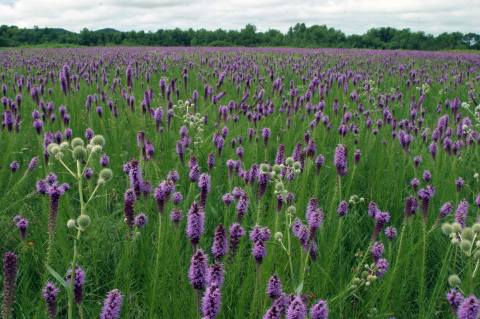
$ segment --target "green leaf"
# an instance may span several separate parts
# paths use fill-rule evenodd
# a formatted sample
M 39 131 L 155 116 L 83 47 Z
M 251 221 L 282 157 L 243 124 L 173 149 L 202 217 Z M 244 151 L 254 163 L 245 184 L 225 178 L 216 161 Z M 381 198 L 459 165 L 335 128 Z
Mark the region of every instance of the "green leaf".
M 46 267 L 47 269 L 54 278 L 66 289 L 68 289 L 68 285 L 66 281 L 52 268 L 48 265 Z
M 303 281 L 302 281 L 295 290 L 296 294 L 301 294 L 301 293 L 303 289 L 303 285 L 304 285 Z

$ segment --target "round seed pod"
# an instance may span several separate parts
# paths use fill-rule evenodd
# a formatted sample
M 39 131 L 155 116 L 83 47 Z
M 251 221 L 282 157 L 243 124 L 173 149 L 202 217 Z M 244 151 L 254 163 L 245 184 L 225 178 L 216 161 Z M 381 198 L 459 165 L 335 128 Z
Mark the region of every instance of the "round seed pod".
M 471 241 L 466 240 L 462 240 L 460 243 L 460 248 L 466 253 L 468 253 L 470 250 L 472 246 L 472 245 Z
M 480 225 L 479 223 L 475 223 L 472 227 L 472 230 L 477 234 L 479 234 L 480 232 Z
M 458 275 L 454 274 L 453 274 L 448 277 L 448 282 L 450 286 L 455 287 L 459 287 L 461 284 L 461 280 Z
M 461 232 L 462 228 L 462 226 L 457 222 L 456 222 L 452 224 L 453 230 L 453 232 Z
M 445 224 L 442 224 L 441 228 L 442 232 L 446 235 L 450 235 L 453 231 L 453 229 L 452 225 L 448 223 L 443 223 Z
M 105 145 L 105 138 L 101 135 L 95 135 L 92 139 L 90 143 L 93 145 L 98 145 L 102 147 Z
M 87 151 L 84 146 L 76 146 L 73 150 L 73 156 L 75 160 L 84 160 L 87 156 Z
M 67 223 L 67 228 L 70 229 L 76 228 L 76 221 L 73 219 L 69 219 Z
M 470 241 L 473 241 L 473 239 L 475 235 L 474 231 L 469 227 L 465 228 L 464 228 L 461 234 L 462 239 Z
M 47 146 L 47 150 L 50 155 L 54 155 L 61 151 L 61 150 L 58 144 L 56 143 L 51 143 Z
M 77 218 L 77 222 L 80 228 L 85 229 L 90 225 L 91 221 L 90 217 L 87 215 L 81 215 Z
M 72 148 L 75 148 L 77 146 L 84 146 L 84 141 L 80 138 L 78 137 L 76 137 L 72 139 L 71 144 Z
M 66 141 L 65 141 L 61 143 L 60 146 L 61 150 L 63 151 L 69 148 L 69 143 Z
M 103 179 L 106 182 L 110 181 L 112 179 L 113 175 L 113 174 L 112 170 L 108 168 L 105 168 L 101 170 L 99 174 L 99 178 Z

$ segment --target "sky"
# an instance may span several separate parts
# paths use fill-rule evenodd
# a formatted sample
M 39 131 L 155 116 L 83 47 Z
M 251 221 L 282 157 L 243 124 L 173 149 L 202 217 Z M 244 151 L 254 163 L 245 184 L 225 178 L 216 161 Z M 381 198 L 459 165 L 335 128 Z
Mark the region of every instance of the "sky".
M 373 27 L 391 26 L 397 28 L 409 28 L 415 31 L 423 31 L 436 35 L 443 32 L 451 32 L 455 31 L 480 33 L 480 0 L 75 0 L 0 0 L 0 24 L 15 25 L 22 27 L 58 27 L 77 32 L 85 27 L 92 30 L 104 28 L 114 28 L 121 31 L 140 30 L 153 31 L 178 27 L 182 29 L 192 28 L 214 30 L 219 28 L 239 30 L 248 23 L 254 24 L 259 31 L 275 29 L 285 32 L 297 22 L 304 22 L 308 26 L 315 24 L 328 26 L 341 30 L 347 34 L 361 34 Z

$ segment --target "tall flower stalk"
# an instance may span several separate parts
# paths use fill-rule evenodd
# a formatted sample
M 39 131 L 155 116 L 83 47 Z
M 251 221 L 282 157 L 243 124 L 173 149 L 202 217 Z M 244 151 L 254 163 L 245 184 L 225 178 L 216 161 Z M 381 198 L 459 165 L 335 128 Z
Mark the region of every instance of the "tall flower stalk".
M 74 319 L 74 308 L 75 302 L 78 306 L 79 316 L 83 319 L 83 313 L 81 305 L 81 297 L 79 300 L 79 282 L 82 281 L 81 285 L 83 286 L 83 271 L 78 267 L 79 247 L 82 233 L 87 229 L 91 222 L 91 220 L 86 210 L 89 204 L 94 197 L 100 187 L 113 178 L 113 172 L 109 168 L 104 168 L 100 171 L 95 188 L 94 188 L 87 200 L 84 193 L 84 179 L 92 158 L 101 152 L 105 144 L 105 140 L 103 136 L 99 135 L 95 135 L 90 140 L 89 144 L 85 146 L 85 142 L 80 138 L 75 138 L 69 143 L 64 141 L 59 145 L 55 143 L 49 144 L 48 151 L 66 170 L 76 181 L 80 208 L 79 216 L 75 219 L 70 219 L 67 224 L 67 228 L 76 230 L 73 246 L 73 255 L 70 269 L 75 275 L 67 276 L 66 282 L 67 286 L 68 303 L 67 318 Z M 63 184 L 58 186 L 56 179 L 47 190 L 51 200 L 51 221 L 49 224 L 49 233 L 54 233 L 55 226 L 54 222 L 58 208 L 58 199 L 68 187 Z M 74 168 L 71 167 L 63 160 L 66 153 L 71 155 L 74 162 Z M 50 257 L 47 257 L 47 265 L 50 265 Z M 52 267 L 47 269 L 53 271 Z M 48 185 L 48 176 L 46 182 Z

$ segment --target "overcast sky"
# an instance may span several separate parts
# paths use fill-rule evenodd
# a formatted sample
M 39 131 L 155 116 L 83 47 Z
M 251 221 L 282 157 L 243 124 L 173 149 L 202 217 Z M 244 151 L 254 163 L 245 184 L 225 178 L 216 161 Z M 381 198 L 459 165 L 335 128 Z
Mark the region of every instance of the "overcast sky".
M 247 22 L 256 25 L 258 30 L 264 31 L 273 28 L 285 32 L 291 26 L 298 22 L 304 22 L 308 25 L 322 24 L 339 29 L 348 34 L 360 34 L 373 27 L 388 26 L 399 28 L 409 28 L 435 34 L 455 31 L 480 33 L 480 0 L 75 0 L 0 0 L 0 24 L 15 25 L 22 27 L 59 27 L 78 32 L 84 27 L 95 29 L 110 27 L 123 31 L 134 30 L 154 31 L 161 28 L 205 28 L 211 30 L 219 28 L 228 29 L 241 29 Z

